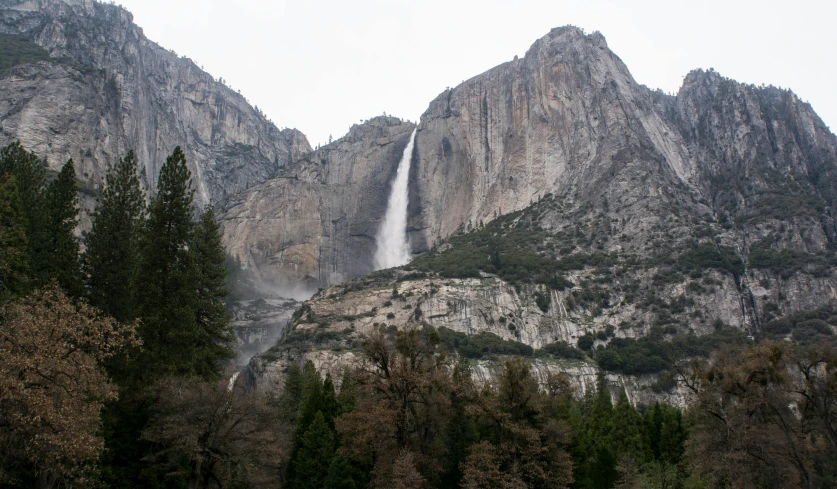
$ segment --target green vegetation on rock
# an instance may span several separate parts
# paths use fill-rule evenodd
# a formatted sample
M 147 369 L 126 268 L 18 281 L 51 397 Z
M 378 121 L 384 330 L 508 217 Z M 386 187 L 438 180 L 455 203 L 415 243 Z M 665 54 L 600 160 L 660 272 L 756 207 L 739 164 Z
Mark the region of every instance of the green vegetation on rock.
M 518 342 L 506 340 L 490 332 L 483 332 L 473 335 L 457 332 L 444 327 L 439 327 L 438 332 L 442 347 L 445 350 L 457 353 L 467 358 L 478 359 L 493 355 L 508 355 L 529 357 L 533 355 L 533 349 L 529 346 Z
M 21 35 L 7 34 L 0 34 L 0 70 L 5 70 L 14 66 L 42 61 L 52 61 L 47 51 L 31 40 Z

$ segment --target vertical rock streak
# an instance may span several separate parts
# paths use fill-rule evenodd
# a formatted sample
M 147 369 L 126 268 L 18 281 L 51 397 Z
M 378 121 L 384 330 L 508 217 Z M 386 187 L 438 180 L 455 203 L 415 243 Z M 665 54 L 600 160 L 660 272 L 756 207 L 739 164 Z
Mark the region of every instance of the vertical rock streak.
M 406 264 L 410 259 L 411 251 L 406 232 L 408 199 L 408 180 L 413 150 L 417 130 L 414 130 L 400 160 L 395 178 L 391 185 L 391 190 L 385 215 L 378 232 L 376 239 L 377 247 L 374 259 L 376 270 L 394 267 Z

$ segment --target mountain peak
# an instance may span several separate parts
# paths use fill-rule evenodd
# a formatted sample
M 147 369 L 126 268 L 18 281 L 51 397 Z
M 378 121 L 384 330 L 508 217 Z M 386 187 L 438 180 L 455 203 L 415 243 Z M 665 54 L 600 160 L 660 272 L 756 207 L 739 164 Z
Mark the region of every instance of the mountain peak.
M 527 56 L 547 46 L 550 46 L 560 51 L 564 48 L 575 45 L 588 45 L 592 48 L 598 48 L 604 50 L 608 50 L 608 46 L 604 35 L 597 31 L 587 34 L 583 29 L 570 25 L 552 28 L 549 33 L 534 42 L 527 52 Z

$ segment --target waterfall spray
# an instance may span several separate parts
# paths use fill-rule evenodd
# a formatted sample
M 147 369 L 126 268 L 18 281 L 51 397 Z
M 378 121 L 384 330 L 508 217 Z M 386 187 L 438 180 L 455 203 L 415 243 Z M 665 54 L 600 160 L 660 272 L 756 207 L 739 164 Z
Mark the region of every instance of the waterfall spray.
M 374 259 L 376 270 L 404 265 L 410 261 L 411 250 L 406 233 L 408 198 L 408 181 L 413 149 L 417 130 L 414 130 L 400 160 L 395 178 L 392 183 L 386 213 L 382 222 L 376 238 L 377 247 Z

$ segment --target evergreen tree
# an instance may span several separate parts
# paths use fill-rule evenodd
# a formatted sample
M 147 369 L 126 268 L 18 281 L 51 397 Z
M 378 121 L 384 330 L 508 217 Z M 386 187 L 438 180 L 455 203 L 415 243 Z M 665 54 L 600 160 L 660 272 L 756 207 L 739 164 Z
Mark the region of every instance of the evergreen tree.
M 617 459 L 612 442 L 613 422 L 613 408 L 609 390 L 604 375 L 600 372 L 597 379 L 597 389 L 594 397 L 588 400 L 590 407 L 585 416 L 580 416 L 577 420 L 576 429 L 577 433 L 573 445 L 575 488 L 606 488 L 613 487 L 618 478 L 616 467 Z
M 165 374 L 188 375 L 197 373 L 196 364 L 202 363 L 203 356 L 199 350 L 205 346 L 199 333 L 194 312 L 194 290 L 191 286 L 193 276 L 188 248 L 194 227 L 192 220 L 192 204 L 194 191 L 191 187 L 191 174 L 187 167 L 184 153 L 178 146 L 167 159 L 160 172 L 157 188 L 157 195 L 151 200 L 148 218 L 141 234 L 140 247 L 140 267 L 137 282 L 137 289 L 140 301 L 141 333 L 145 362 L 142 373 L 147 381 L 156 376 Z
M 331 428 L 334 428 L 334 421 L 341 413 L 341 406 L 337 399 L 333 382 L 330 373 L 327 373 L 322 387 L 319 405 L 319 409 L 323 414 L 324 418 Z
M 285 378 L 281 395 L 278 400 L 278 407 L 280 418 L 290 426 L 295 426 L 299 415 L 299 408 L 302 401 L 303 381 L 302 369 L 296 364 L 291 364 L 288 368 Z
M 467 412 L 471 397 L 476 389 L 471 379 L 472 372 L 468 363 L 464 357 L 460 357 L 452 372 L 453 388 L 450 395 L 451 404 L 450 419 L 445 435 L 445 445 L 448 450 L 443 471 L 440 478 L 443 487 L 459 487 L 462 476 L 462 464 L 468 455 L 470 446 L 479 441 L 479 431 L 476 416 Z
M 660 403 L 655 403 L 654 407 L 646 411 L 643 420 L 648 439 L 649 447 L 655 459 L 671 464 L 677 464 L 681 461 L 684 449 L 684 445 L 687 435 L 683 420 L 682 412 L 676 407 Z
M 313 363 L 309 360 L 305 364 L 302 371 L 302 379 L 301 402 L 298 409 L 299 414 L 297 424 L 297 437 L 301 436 L 308 428 L 312 422 L 317 412 L 321 410 L 323 382 Z
M 33 274 L 40 283 L 44 284 L 55 278 L 67 294 L 73 297 L 81 297 L 84 292 L 79 260 L 79 244 L 73 234 L 78 222 L 78 207 L 77 186 L 73 161 L 71 158 L 62 168 L 57 177 L 45 190 L 39 214 L 34 218 L 39 221 L 31 236 L 32 260 Z
M 347 369 L 344 373 L 341 380 L 340 389 L 337 399 L 340 406 L 341 413 L 347 413 L 355 410 L 357 404 L 358 384 L 355 378 L 351 375 L 351 371 Z
M 611 440 L 614 451 L 631 457 L 635 460 L 641 462 L 648 460 L 653 456 L 648 448 L 642 417 L 630 403 L 623 388 L 617 403 L 613 410 L 613 418 Z
M 138 241 L 145 211 L 145 198 L 141 187 L 134 154 L 132 150 L 108 171 L 102 197 L 92 217 L 92 228 L 86 239 L 85 267 L 91 303 L 120 322 L 132 321 L 137 315 L 136 290 L 136 277 L 138 269 L 139 251 Z
M 195 320 L 197 324 L 199 338 L 202 343 L 197 352 L 200 356 L 196 360 L 196 369 L 199 375 L 206 377 L 214 377 L 220 374 L 218 360 L 231 358 L 235 355 L 230 343 L 235 339 L 230 324 L 230 315 L 224 304 L 229 291 L 226 287 L 227 271 L 225 264 L 225 251 L 221 238 L 220 228 L 212 206 L 207 206 L 195 226 L 189 247 L 193 277 L 193 283 L 195 298 Z
M 18 140 L 0 149 L 0 175 L 10 175 L 14 176 L 27 224 L 27 235 L 31 240 L 38 223 L 37 215 L 39 211 L 46 180 L 46 171 L 43 165 L 35 153 L 26 151 Z
M 24 294 L 27 290 L 29 269 L 29 257 L 28 240 L 26 234 L 26 221 L 15 179 L 13 175 L 0 176 L 0 303 Z
M 290 372 L 293 376 L 293 380 L 290 376 L 286 380 L 286 390 L 285 394 L 288 398 L 290 405 L 284 406 L 283 411 L 288 412 L 294 421 L 295 429 L 294 438 L 287 467 L 287 479 L 293 482 L 298 476 L 298 464 L 303 437 L 307 432 L 318 415 L 325 418 L 322 413 L 323 382 L 313 363 L 309 359 L 301 370 L 297 367 Z M 333 426 L 329 426 L 330 431 Z
M 666 406 L 666 416 L 662 424 L 660 435 L 660 459 L 665 462 L 674 465 L 679 463 L 682 458 L 687 434 L 682 417 L 682 413 L 678 408 L 671 406 Z
M 28 276 L 32 278 L 33 266 L 32 245 L 39 233 L 39 224 L 41 224 L 41 208 L 46 180 L 46 169 L 35 153 L 26 151 L 20 143 L 16 141 L 0 149 L 0 178 L 7 176 L 13 177 L 17 193 L 17 200 L 22 211 L 24 228 L 28 246 L 27 247 L 26 265 Z
M 357 469 L 345 458 L 339 455 L 335 455 L 331 460 L 326 477 L 323 482 L 322 489 L 360 489 L 366 486 L 362 473 Z
M 315 415 L 308 430 L 301 437 L 293 475 L 290 481 L 293 489 L 320 489 L 328 473 L 335 450 L 335 444 L 334 433 L 325 420 L 322 413 L 318 411 Z

